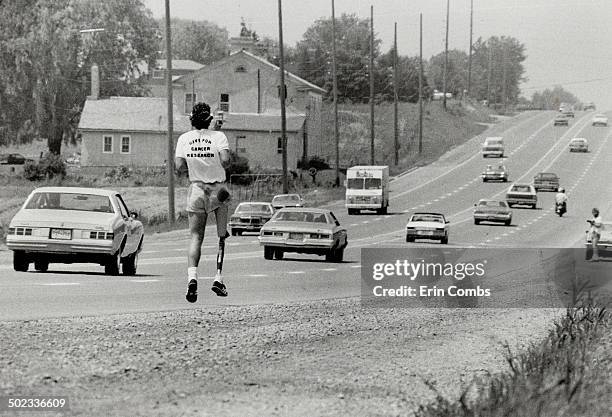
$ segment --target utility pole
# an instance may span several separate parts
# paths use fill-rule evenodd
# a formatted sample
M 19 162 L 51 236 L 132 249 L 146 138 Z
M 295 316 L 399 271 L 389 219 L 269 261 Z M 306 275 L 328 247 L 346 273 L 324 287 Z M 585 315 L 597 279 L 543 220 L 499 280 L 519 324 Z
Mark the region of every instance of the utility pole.
M 336 37 L 335 14 L 335 1 L 331 0 L 332 10 L 332 67 L 333 89 L 334 115 L 334 136 L 335 140 L 336 164 L 335 173 L 336 177 L 335 184 L 337 188 L 340 184 L 339 165 L 339 136 L 338 113 L 338 98 L 337 83 L 336 60 Z
M 446 23 L 445 46 L 445 54 L 443 74 L 443 107 L 446 111 L 447 105 L 447 96 L 446 98 L 447 92 L 446 93 L 447 85 L 447 78 L 448 56 L 448 46 L 449 24 L 449 0 L 447 0 L 446 17 Z
M 423 126 L 423 59 L 422 55 L 423 46 L 422 48 L 423 29 L 423 25 L 422 12 L 420 15 L 420 26 L 419 56 L 419 127 L 418 131 L 419 141 L 419 154 L 423 153 L 422 152 Z
M 281 117 L 281 132 L 282 154 L 283 184 L 283 193 L 288 193 L 288 178 L 287 155 L 286 119 L 286 110 L 285 106 L 286 92 L 285 80 L 284 59 L 283 33 L 282 22 L 282 0 L 278 0 L 279 36 L 279 48 L 280 70 L 280 89 Z
M 488 60 L 487 81 L 487 107 L 490 107 L 491 93 L 491 82 L 492 60 L 492 47 L 490 43 L 490 42 L 487 43 L 488 53 Z
M 167 96 L 167 162 L 166 164 L 168 180 L 168 216 L 169 224 L 173 225 L 175 221 L 175 201 L 174 178 L 174 156 L 173 125 L 173 101 L 172 78 L 172 63 L 171 40 L 170 9 L 169 0 L 165 0 L 166 40 L 166 74 Z
M 507 50 L 505 42 L 502 47 L 502 103 L 505 114 L 507 103 L 507 89 L 506 85 L 507 81 Z
M 375 138 L 374 125 L 375 122 L 374 117 L 374 40 L 373 17 L 373 7 L 371 4 L 370 23 L 370 66 L 369 70 L 370 84 L 370 120 L 371 124 L 370 128 L 371 144 L 371 160 L 370 158 L 371 165 L 375 165 L 375 155 L 374 142 Z
M 394 101 L 394 155 L 395 157 L 394 162 L 397 166 L 399 162 L 399 141 L 398 118 L 398 88 L 397 67 L 398 63 L 397 40 L 397 21 L 394 24 L 394 43 L 393 66 L 393 79 Z
M 468 97 L 471 97 L 471 84 L 472 62 L 472 56 L 473 34 L 473 0 L 470 0 L 470 27 L 469 46 L 468 69 L 467 93 Z

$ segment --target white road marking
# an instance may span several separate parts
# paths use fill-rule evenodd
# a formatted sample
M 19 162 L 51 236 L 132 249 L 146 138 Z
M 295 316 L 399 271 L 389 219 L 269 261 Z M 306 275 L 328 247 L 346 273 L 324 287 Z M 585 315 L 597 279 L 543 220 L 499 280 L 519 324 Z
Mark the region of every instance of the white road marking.
M 265 274 L 249 274 L 245 276 L 249 277 L 266 277 L 269 275 Z
M 49 286 L 70 286 L 81 285 L 81 283 L 75 282 L 68 282 L 64 283 L 43 283 L 38 285 Z
M 305 274 L 305 271 L 289 271 L 286 273 L 291 274 Z
M 157 282 L 160 280 L 156 279 L 137 279 L 135 280 L 130 280 L 131 282 L 140 283 Z
M 321 271 L 337 271 L 337 268 L 322 268 Z
M 352 268 L 361 268 L 361 265 L 351 265 L 353 266 L 349 266 Z

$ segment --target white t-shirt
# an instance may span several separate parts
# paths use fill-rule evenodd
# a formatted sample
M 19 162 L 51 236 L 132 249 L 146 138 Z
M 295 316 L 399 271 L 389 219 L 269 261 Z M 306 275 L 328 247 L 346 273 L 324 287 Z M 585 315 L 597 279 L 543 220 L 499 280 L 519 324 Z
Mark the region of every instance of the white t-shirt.
M 556 202 L 558 203 L 562 203 L 567 202 L 568 198 L 566 194 L 564 193 L 557 193 L 555 197 Z
M 601 234 L 601 232 L 604 228 L 602 219 L 600 215 L 597 215 L 599 216 L 593 218 L 592 221 L 591 229 L 591 233 L 596 233 Z
M 201 130 L 192 130 L 181 135 L 178 140 L 176 148 L 175 157 L 182 158 L 186 160 L 189 172 L 189 178 L 191 182 L 199 181 L 207 183 L 224 182 L 226 179 L 225 171 L 222 165 L 219 154 L 220 150 L 229 150 L 228 140 L 225 134 L 219 131 L 203 129 Z

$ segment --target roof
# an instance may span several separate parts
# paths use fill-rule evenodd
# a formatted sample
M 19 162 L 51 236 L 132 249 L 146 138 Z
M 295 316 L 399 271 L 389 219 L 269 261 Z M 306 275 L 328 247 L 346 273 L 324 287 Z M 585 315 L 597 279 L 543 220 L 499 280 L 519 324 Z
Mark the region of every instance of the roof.
M 248 131 L 281 132 L 281 119 L 279 115 L 269 114 L 245 113 L 226 113 L 224 116 L 223 130 L 242 131 Z M 302 114 L 296 115 L 286 115 L 286 128 L 288 132 L 297 132 L 301 130 L 305 122 L 306 117 Z
M 227 57 L 223 58 L 204 68 L 204 70 L 212 69 L 223 64 L 225 60 L 230 59 L 241 54 L 250 58 L 250 59 L 258 61 L 258 63 L 265 65 L 275 71 L 280 71 L 279 67 L 271 63 L 265 59 L 244 50 L 242 50 L 233 53 Z M 294 82 L 302 85 L 308 89 L 313 90 L 321 94 L 327 93 L 326 90 L 294 74 L 286 70 L 285 71 L 286 76 Z M 180 77 L 181 78 L 193 77 L 193 74 L 187 74 Z
M 413 215 L 435 215 L 444 217 L 444 215 L 440 213 L 432 212 L 414 212 Z
M 327 209 L 308 207 L 285 207 L 278 210 L 280 213 L 280 211 L 287 212 L 285 211 L 294 212 L 303 212 L 322 213 L 329 213 L 330 211 L 331 210 Z
M 194 71 L 202 68 L 206 65 L 191 60 L 183 59 L 172 59 L 172 70 L 190 70 Z M 156 59 L 156 65 L 157 69 L 167 69 L 166 65 L 167 63 L 166 59 Z
M 167 98 L 141 97 L 111 97 L 100 99 L 87 99 L 82 112 L 78 128 L 82 130 L 138 131 L 157 132 L 167 132 Z M 174 131 L 179 132 L 185 132 L 192 129 L 188 117 L 174 107 Z
M 97 188 L 73 187 L 63 187 L 41 187 L 37 188 L 32 192 L 41 192 L 64 193 L 87 194 L 111 196 L 117 193 L 116 191 Z

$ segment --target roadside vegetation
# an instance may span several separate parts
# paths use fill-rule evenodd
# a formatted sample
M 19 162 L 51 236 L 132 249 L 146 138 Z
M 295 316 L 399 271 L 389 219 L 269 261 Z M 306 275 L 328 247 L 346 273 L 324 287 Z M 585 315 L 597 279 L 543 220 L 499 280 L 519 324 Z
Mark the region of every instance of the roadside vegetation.
M 450 400 L 439 394 L 432 403 L 420 407 L 416 417 L 447 417 L 506 416 L 510 417 L 539 416 L 601 416 L 610 414 L 610 395 L 612 388 L 610 377 L 609 333 L 612 326 L 612 317 L 605 307 L 589 300 L 576 307 L 567 308 L 564 316 L 554 322 L 545 339 L 529 346 L 525 351 L 514 353 L 506 345 L 508 370 L 502 373 L 474 380 L 464 391 L 458 400 Z M 435 386 L 429 385 L 435 392 Z

